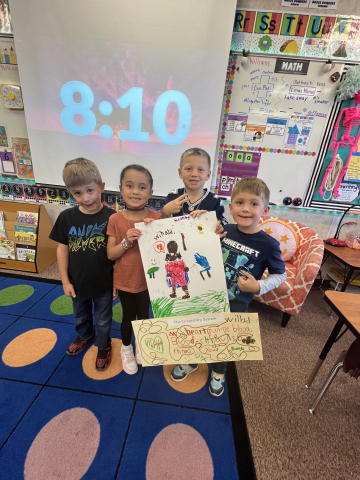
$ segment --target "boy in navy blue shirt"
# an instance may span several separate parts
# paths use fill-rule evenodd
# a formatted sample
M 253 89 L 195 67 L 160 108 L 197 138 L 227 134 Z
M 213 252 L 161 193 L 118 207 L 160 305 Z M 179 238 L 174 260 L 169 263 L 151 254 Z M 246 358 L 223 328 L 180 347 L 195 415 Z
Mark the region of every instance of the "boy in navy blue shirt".
M 230 207 L 230 211 L 236 224 L 226 225 L 226 235 L 222 240 L 222 251 L 231 312 L 247 312 L 248 305 L 256 293 L 262 295 L 278 286 L 286 280 L 285 266 L 281 256 L 279 242 L 263 231 L 259 230 L 258 225 L 261 216 L 267 214 L 269 210 L 269 199 L 270 193 L 266 184 L 258 178 L 243 178 L 233 187 Z M 224 390 L 226 362 L 213 363 L 210 384 L 210 393 L 215 396 L 220 396 Z M 171 374 L 172 379 L 178 382 L 184 380 L 188 374 L 196 370 L 198 365 L 182 365 L 175 366 Z M 265 279 L 261 280 L 262 275 L 267 268 L 269 274 Z
M 223 226 L 227 224 L 227 220 L 224 216 L 224 208 L 220 199 L 216 198 L 214 194 L 208 190 L 204 189 L 204 185 L 209 179 L 211 175 L 211 163 L 209 154 L 204 150 L 200 148 L 190 148 L 181 155 L 180 166 L 178 170 L 179 176 L 182 180 L 184 184 L 184 188 L 180 188 L 168 194 L 165 200 L 165 205 L 162 211 L 163 218 L 174 216 L 179 216 L 188 215 L 196 210 L 215 211 L 218 219 Z

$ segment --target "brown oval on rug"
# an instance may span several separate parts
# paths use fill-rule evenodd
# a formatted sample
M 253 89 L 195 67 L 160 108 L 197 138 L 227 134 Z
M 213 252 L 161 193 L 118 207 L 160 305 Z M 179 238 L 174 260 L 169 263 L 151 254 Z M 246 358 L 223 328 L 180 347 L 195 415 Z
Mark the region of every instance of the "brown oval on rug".
M 96 417 L 90 410 L 83 408 L 72 408 L 61 413 L 55 417 L 43 427 L 35 438 L 28 452 L 25 463 L 24 472 L 24 480 L 48 480 L 53 479 L 80 480 L 88 470 L 96 455 L 100 440 L 100 425 Z
M 179 423 L 170 425 L 163 429 L 155 438 L 152 443 L 147 457 L 146 468 L 146 480 L 157 480 L 161 479 L 178 480 L 187 480 L 191 479 L 204 480 L 212 480 L 214 477 L 214 472 L 212 458 L 208 447 L 203 437 L 194 428 L 185 424 Z

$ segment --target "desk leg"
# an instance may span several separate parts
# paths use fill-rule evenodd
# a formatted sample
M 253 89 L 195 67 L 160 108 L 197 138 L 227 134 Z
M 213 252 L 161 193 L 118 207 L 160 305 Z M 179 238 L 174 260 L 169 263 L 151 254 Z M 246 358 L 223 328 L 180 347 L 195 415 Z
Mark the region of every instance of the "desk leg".
M 350 268 L 348 274 L 340 291 L 343 292 L 346 290 L 347 286 L 349 283 L 353 274 L 354 270 L 354 268 Z
M 337 337 L 344 323 L 344 321 L 340 318 L 339 318 L 332 331 L 323 349 L 305 386 L 310 389 L 315 378 L 322 364 L 331 348 Z

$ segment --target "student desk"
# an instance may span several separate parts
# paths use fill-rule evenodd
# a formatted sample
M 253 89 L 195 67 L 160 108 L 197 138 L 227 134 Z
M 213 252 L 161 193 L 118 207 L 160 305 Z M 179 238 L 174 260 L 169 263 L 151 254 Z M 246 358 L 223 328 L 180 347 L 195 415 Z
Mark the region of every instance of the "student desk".
M 306 387 L 310 388 L 321 366 L 332 346 L 348 329 L 358 338 L 360 338 L 360 295 L 333 291 L 326 291 L 323 299 L 329 304 L 331 308 L 339 317 L 330 335 L 308 380 Z M 338 336 L 344 323 L 346 327 L 344 331 Z
M 352 249 L 348 247 L 337 247 L 324 243 L 324 250 L 325 248 L 324 256 L 323 265 L 329 257 L 330 255 L 336 258 L 346 266 L 349 270 L 342 287 L 340 291 L 344 292 L 353 274 L 354 270 L 360 269 L 360 250 Z

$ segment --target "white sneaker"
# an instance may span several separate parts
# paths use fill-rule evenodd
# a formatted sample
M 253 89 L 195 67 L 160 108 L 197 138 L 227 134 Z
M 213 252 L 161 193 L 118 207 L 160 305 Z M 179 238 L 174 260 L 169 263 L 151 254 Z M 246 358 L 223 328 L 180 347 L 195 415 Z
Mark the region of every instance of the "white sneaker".
M 121 357 L 122 361 L 123 369 L 126 373 L 131 375 L 137 373 L 138 371 L 138 367 L 137 363 L 135 359 L 132 345 L 126 346 L 123 345 L 121 348 Z
M 135 343 L 135 358 L 138 365 L 142 365 L 142 361 L 140 353 L 136 342 Z

